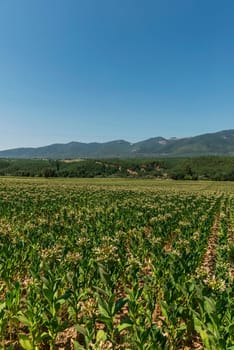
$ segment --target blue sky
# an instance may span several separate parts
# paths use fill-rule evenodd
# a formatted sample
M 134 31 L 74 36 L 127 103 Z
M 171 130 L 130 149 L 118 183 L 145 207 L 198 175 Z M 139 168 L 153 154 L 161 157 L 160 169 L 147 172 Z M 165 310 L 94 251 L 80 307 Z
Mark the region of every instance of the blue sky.
M 85 142 L 124 139 L 133 142 L 156 136 L 173 137 L 191 136 L 208 132 L 234 128 L 234 0 L 226 0 L 65 0 L 0 0 L 0 120 L 1 128 L 0 149 L 4 149 L 25 146 L 41 146 L 57 142 L 81 141 Z

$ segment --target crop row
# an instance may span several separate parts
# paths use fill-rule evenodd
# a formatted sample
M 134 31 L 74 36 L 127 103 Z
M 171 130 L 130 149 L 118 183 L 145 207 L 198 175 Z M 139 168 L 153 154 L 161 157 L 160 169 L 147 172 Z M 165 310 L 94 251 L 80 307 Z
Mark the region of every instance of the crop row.
M 213 191 L 164 190 L 163 186 L 154 190 L 141 187 L 135 188 L 120 186 L 100 186 L 62 182 L 38 183 L 34 181 L 13 181 L 2 181 L 0 186 L 0 337 L 2 348 L 20 347 L 27 350 L 36 349 L 58 348 L 62 343 L 69 348 L 82 349 L 179 349 L 193 346 L 195 339 L 206 349 L 232 349 L 233 339 L 233 289 L 231 267 L 228 258 L 229 245 L 234 216 L 234 198 L 228 193 Z M 212 271 L 206 271 L 203 267 L 205 254 L 215 229 L 217 237 Z

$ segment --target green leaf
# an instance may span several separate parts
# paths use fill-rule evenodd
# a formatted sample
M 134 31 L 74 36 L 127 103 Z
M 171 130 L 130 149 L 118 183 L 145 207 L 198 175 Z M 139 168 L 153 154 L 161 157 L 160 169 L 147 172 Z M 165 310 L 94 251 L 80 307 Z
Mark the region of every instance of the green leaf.
M 199 333 L 202 328 L 202 326 L 201 322 L 196 315 L 193 315 L 194 323 L 195 330 Z
M 98 341 L 96 342 L 105 341 L 107 340 L 107 336 L 105 332 L 103 330 L 99 330 L 97 333 L 96 339 Z
M 74 350 L 85 350 L 85 348 L 81 345 L 77 342 L 79 341 L 74 341 Z
M 108 305 L 106 303 L 99 299 L 98 304 L 99 311 L 101 315 L 107 318 L 111 318 L 110 317 L 108 310 Z
M 121 323 L 123 324 L 119 324 L 117 327 L 118 331 L 121 332 L 121 331 L 126 329 L 132 327 L 132 323 Z
M 19 334 L 19 339 L 20 345 L 24 348 L 22 349 L 29 350 L 33 350 L 33 344 L 31 339 L 27 336 L 24 334 Z
M 182 325 L 178 327 L 177 330 L 186 330 L 187 329 L 186 325 Z
M 85 328 L 82 327 L 77 324 L 76 323 L 75 327 L 79 333 L 85 336 L 87 336 L 87 332 Z
M 204 344 L 206 349 L 209 350 L 213 350 L 210 345 L 209 337 L 206 331 L 202 330 L 200 330 L 200 335 Z
M 41 339 L 44 340 L 48 338 L 48 333 L 47 332 L 43 332 L 40 336 Z
M 166 307 L 167 307 L 166 303 L 162 302 L 164 301 L 159 301 L 159 302 L 163 316 L 168 320 L 169 320 L 167 309 Z
M 54 295 L 52 291 L 48 289 L 43 287 L 43 293 L 46 299 L 50 302 L 54 301 L 53 300 Z
M 31 327 L 32 325 L 31 321 L 22 313 L 20 312 L 17 317 L 19 321 L 23 324 L 28 327 Z
M 104 291 L 102 288 L 96 286 L 94 287 L 95 289 L 98 293 L 100 296 L 100 294 L 104 296 L 108 296 L 108 294 L 105 289 Z
M 195 329 L 200 335 L 203 342 L 205 346 L 205 349 L 210 350 L 212 350 L 210 346 L 209 337 L 206 331 L 204 330 L 202 322 L 194 315 L 194 323 Z
M 183 314 L 184 308 L 181 306 L 179 306 L 178 308 L 178 312 L 181 316 Z
M 119 312 L 126 303 L 127 302 L 127 298 L 120 298 L 122 299 L 118 299 L 115 304 L 114 307 L 114 315 Z
M 216 308 L 214 300 L 210 298 L 206 297 L 204 297 L 205 301 L 204 302 L 204 307 L 205 309 L 208 313 L 209 314 L 215 313 L 216 312 Z
M 110 317 L 100 316 L 98 317 L 98 321 L 99 321 L 103 323 L 108 327 L 112 327 L 112 325 L 113 323 L 111 318 Z
M 0 305 L 0 312 L 5 309 L 6 305 L 5 301 L 4 303 L 3 301 Z
M 229 333 L 230 335 L 234 335 L 234 324 L 231 324 L 229 327 Z M 234 347 L 233 348 L 234 350 Z
M 61 300 L 64 302 L 70 298 L 71 294 L 72 294 L 70 290 L 68 290 L 58 299 Z

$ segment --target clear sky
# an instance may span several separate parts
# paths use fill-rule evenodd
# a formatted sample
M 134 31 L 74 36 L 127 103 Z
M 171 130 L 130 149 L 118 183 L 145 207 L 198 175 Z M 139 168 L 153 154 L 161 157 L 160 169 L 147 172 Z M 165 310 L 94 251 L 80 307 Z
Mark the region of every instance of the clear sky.
M 156 136 L 173 137 L 191 136 L 204 133 L 234 128 L 234 0 L 16 0 L 0 0 L 0 122 L 1 128 L 0 149 L 5 149 L 24 146 L 42 146 L 59 142 L 79 141 L 86 142 L 97 141 L 102 142 L 117 139 L 125 139 L 132 142 Z

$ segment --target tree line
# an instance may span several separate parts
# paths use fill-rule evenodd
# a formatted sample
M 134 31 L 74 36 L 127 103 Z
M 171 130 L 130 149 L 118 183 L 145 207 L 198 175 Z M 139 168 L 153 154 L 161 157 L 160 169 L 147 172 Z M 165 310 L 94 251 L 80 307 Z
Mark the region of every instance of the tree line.
M 234 181 L 234 157 L 206 156 L 207 157 L 185 158 L 170 158 L 148 159 L 104 159 L 64 160 L 36 159 L 0 159 L 0 176 L 17 176 L 40 177 L 79 177 L 83 178 L 90 177 L 123 177 L 146 178 L 169 178 L 177 180 L 227 180 Z

